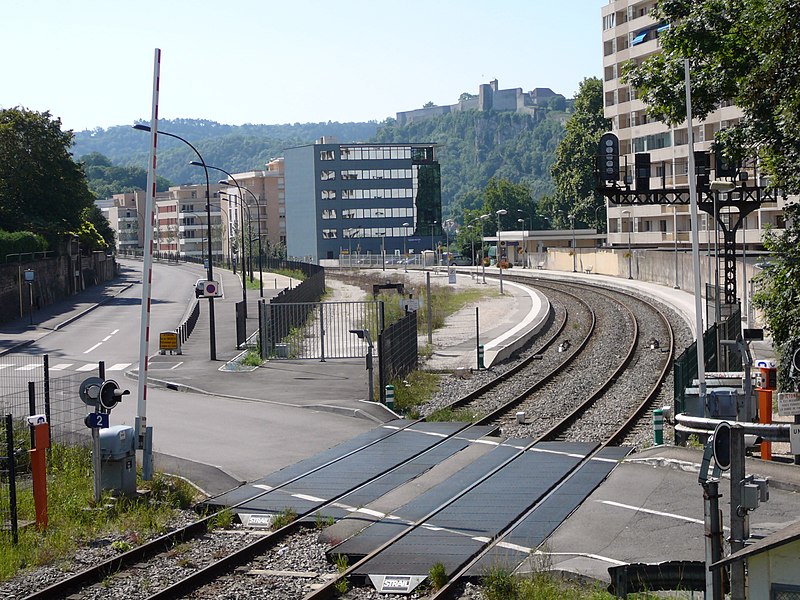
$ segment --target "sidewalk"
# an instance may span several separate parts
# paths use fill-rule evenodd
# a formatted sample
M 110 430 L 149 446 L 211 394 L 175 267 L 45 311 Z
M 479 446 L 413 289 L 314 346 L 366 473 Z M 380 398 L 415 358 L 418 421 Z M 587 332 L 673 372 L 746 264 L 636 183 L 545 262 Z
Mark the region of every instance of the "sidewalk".
M 31 315 L 10 322 L 0 323 L 0 357 L 31 344 L 45 336 L 71 323 L 98 307 L 110 301 L 131 286 L 141 280 L 141 274 L 123 269 L 118 277 L 106 283 L 88 288 L 68 298 L 55 303 L 35 312 Z M 32 317 L 33 324 L 30 323 Z

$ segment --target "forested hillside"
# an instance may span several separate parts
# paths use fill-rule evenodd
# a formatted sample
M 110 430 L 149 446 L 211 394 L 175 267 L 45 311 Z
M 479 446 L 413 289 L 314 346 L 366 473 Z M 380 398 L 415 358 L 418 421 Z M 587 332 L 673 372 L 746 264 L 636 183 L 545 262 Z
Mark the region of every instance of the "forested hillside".
M 527 114 L 471 112 L 454 113 L 399 127 L 392 118 L 383 123 L 327 123 L 283 125 L 253 125 L 233 126 L 198 120 L 162 120 L 159 125 L 160 129 L 183 137 L 197 147 L 207 164 L 221 167 L 233 173 L 262 168 L 270 159 L 281 156 L 287 147 L 311 143 L 323 136 L 333 136 L 339 142 L 437 143 L 438 158 L 442 166 L 443 207 L 445 216 L 460 216 L 462 208 L 476 208 L 482 204 L 481 191 L 492 177 L 527 184 L 534 200 L 552 193 L 554 188 L 549 172 L 558 143 L 565 131 L 560 118 L 535 119 Z M 120 167 L 144 167 L 147 163 L 149 135 L 125 125 L 76 133 L 73 153 L 76 158 L 99 152 Z M 159 138 L 158 174 L 175 184 L 203 182 L 203 169 L 187 165 L 196 158 L 185 144 L 166 135 Z M 213 182 L 219 179 L 219 173 L 210 173 Z
M 505 179 L 513 183 L 522 183 L 528 185 L 534 200 L 554 191 L 549 170 L 554 160 L 556 148 L 565 131 L 560 119 L 548 118 L 538 121 L 526 114 L 469 111 L 452 113 L 435 118 L 402 126 L 388 122 L 378 130 L 375 140 L 382 142 L 433 142 L 439 144 L 437 154 L 442 170 L 442 199 L 445 216 L 458 217 L 464 208 L 475 209 L 483 204 L 480 192 L 491 178 Z
M 194 144 L 207 164 L 219 166 L 231 172 L 262 169 L 270 159 L 282 156 L 286 147 L 311 143 L 323 136 L 332 136 L 341 142 L 366 141 L 373 137 L 379 126 L 377 122 L 351 123 L 339 123 L 335 122 L 276 125 L 259 125 L 247 124 L 239 126 L 226 125 L 206 120 L 177 119 L 159 121 L 159 129 L 179 136 Z M 73 155 L 78 159 L 88 154 L 97 153 L 109 158 L 116 166 L 146 167 L 150 139 L 149 134 L 126 125 L 76 132 Z M 178 140 L 165 136 L 159 137 L 158 174 L 176 184 L 204 182 L 204 174 L 201 168 L 189 166 L 188 162 L 196 159 L 190 148 Z M 209 174 L 216 182 L 218 174 Z

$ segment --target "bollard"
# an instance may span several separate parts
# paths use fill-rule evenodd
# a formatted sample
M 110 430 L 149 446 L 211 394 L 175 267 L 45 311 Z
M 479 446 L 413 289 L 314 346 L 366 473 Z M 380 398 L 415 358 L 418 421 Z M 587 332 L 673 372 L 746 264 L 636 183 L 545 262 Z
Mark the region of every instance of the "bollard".
M 385 385 L 385 395 L 386 405 L 390 410 L 394 410 L 394 401 L 395 389 L 393 385 Z
M 484 361 L 484 346 L 479 344 L 478 349 L 478 370 L 483 369 L 485 368 Z
M 655 409 L 653 412 L 654 441 L 655 445 L 663 445 L 663 413 L 662 409 Z

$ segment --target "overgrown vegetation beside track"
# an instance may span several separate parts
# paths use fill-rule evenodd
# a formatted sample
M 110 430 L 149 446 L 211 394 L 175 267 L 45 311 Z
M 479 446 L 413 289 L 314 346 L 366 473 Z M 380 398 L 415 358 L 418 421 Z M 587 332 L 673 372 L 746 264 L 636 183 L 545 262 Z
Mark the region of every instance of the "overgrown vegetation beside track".
M 139 483 L 139 488 L 148 491 L 137 499 L 113 499 L 109 494 L 104 494 L 99 505 L 93 506 L 93 485 L 91 451 L 87 446 L 64 446 L 53 443 L 48 461 L 48 528 L 39 532 L 35 524 L 35 511 L 32 489 L 26 486 L 18 490 L 18 516 L 20 524 L 32 523 L 19 529 L 18 544 L 13 544 L 9 532 L 0 535 L 0 580 L 10 579 L 21 570 L 70 560 L 80 545 L 104 540 L 115 551 L 121 553 L 168 531 L 179 510 L 190 508 L 196 499 L 197 492 L 189 483 L 157 473 L 151 481 Z

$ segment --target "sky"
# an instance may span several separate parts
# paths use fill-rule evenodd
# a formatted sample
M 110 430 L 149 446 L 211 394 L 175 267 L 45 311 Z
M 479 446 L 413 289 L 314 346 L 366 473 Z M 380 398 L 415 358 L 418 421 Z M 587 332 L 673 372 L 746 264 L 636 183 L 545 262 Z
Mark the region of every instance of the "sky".
M 6 3 L 2 10 L 0 109 L 20 106 L 61 118 L 62 128 L 78 131 L 151 120 L 155 48 L 161 49 L 159 118 L 207 119 L 230 125 L 383 120 L 401 111 L 414 110 L 429 101 L 439 105 L 456 103 L 461 92 L 477 93 L 479 84 L 498 79 L 500 89 L 546 87 L 571 98 L 584 78 L 602 76 L 601 8 L 608 0 L 402 0 L 230 0 L 221 3 L 204 0 L 30 0 Z

